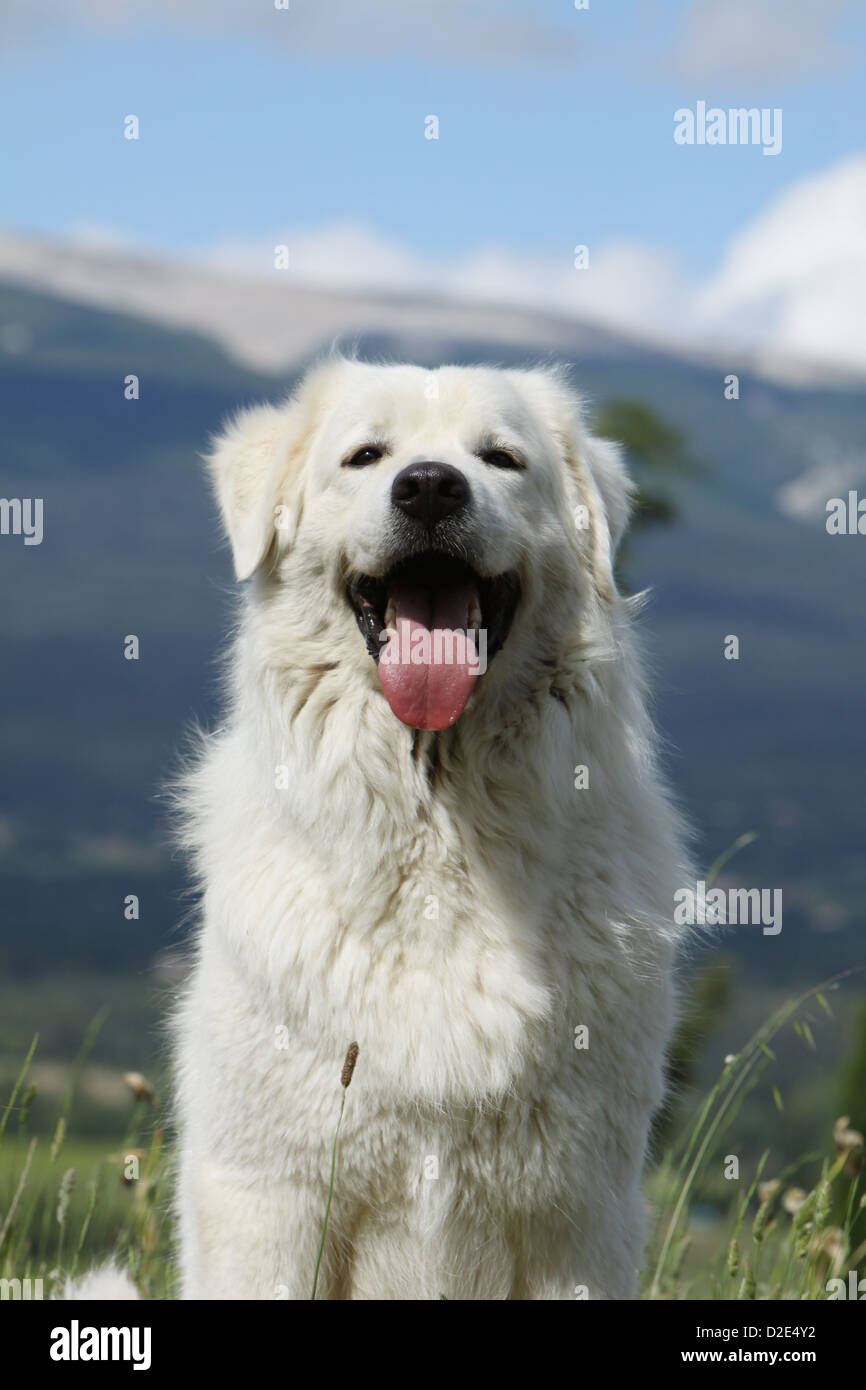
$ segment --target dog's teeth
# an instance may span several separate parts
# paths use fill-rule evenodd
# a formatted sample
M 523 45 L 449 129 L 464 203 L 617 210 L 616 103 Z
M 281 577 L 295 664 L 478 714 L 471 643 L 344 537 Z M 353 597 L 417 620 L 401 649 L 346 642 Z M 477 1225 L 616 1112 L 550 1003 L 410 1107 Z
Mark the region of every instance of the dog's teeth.
M 389 599 L 384 614 L 384 621 L 386 629 L 394 626 L 396 622 L 396 608 L 393 600 Z
M 481 609 L 478 599 L 474 598 L 469 608 L 468 621 L 468 626 L 471 628 L 480 629 L 482 617 Z

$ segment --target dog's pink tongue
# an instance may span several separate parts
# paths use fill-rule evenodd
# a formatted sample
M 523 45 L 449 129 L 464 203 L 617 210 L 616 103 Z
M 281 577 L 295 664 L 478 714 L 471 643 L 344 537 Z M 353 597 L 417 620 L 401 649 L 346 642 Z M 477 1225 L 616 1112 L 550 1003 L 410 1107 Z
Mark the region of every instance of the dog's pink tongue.
M 398 585 L 389 595 L 396 611 L 392 635 L 382 651 L 378 668 L 380 681 L 393 713 L 405 724 L 418 729 L 441 730 L 453 724 L 463 712 L 479 671 L 475 645 L 467 634 L 470 606 L 475 593 L 471 585 L 458 585 L 432 593 L 428 590 Z

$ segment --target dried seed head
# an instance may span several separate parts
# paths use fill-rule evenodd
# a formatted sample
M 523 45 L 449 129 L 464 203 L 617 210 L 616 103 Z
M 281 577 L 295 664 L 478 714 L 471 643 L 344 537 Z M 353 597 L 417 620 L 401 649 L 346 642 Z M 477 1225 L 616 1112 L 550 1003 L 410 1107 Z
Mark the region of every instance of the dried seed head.
M 781 1186 L 779 1179 L 770 1179 L 759 1183 L 758 1182 L 757 1191 L 759 1199 L 762 1204 L 769 1202 Z
M 131 1091 L 136 1101 L 144 1101 L 151 1105 L 156 1105 L 157 1097 L 155 1090 L 142 1074 L 137 1072 L 128 1072 L 123 1075 L 122 1080 Z
M 863 1135 L 858 1131 L 849 1128 L 849 1116 L 844 1116 L 837 1119 L 834 1126 L 834 1145 L 839 1152 L 848 1151 L 862 1147 L 864 1142 Z
M 763 1201 L 757 1212 L 753 1223 L 752 1230 L 753 1238 L 756 1243 L 761 1243 L 765 1237 L 768 1224 L 770 1207 L 769 1201 Z
M 76 1172 L 75 1168 L 69 1168 L 63 1175 L 58 1193 L 58 1202 L 56 1214 L 56 1219 L 61 1226 L 65 1224 L 66 1216 L 72 1192 L 75 1186 Z
M 815 1212 L 815 1221 L 816 1229 L 820 1229 L 825 1226 L 831 1212 L 833 1201 L 832 1185 L 825 1179 L 818 1185 Z
M 817 1193 L 814 1189 L 808 1193 L 793 1215 L 792 1228 L 793 1245 L 795 1257 L 799 1259 L 805 1257 L 809 1250 L 814 1234 L 814 1221 L 813 1217 L 816 1204 Z
M 792 1187 L 787 1190 L 784 1195 L 782 1201 L 783 1208 L 790 1214 L 795 1215 L 803 1206 L 807 1198 L 807 1194 L 802 1188 Z
M 740 1255 L 738 1240 L 732 1239 L 728 1248 L 726 1263 L 727 1274 L 731 1277 L 735 1277 L 739 1269 Z
M 840 1227 L 828 1227 L 822 1234 L 820 1244 L 820 1252 L 828 1259 L 833 1270 L 841 1268 L 844 1259 L 846 1247 L 844 1233 Z
M 798 1233 L 794 1241 L 794 1254 L 797 1259 L 803 1259 L 809 1252 L 813 1237 L 813 1232 L 812 1223 L 806 1222 L 802 1229 Z
M 341 1074 L 341 1084 L 344 1088 L 348 1088 L 352 1079 L 359 1052 L 359 1047 L 357 1042 L 352 1042 L 349 1046 L 347 1050 L 345 1059 Z

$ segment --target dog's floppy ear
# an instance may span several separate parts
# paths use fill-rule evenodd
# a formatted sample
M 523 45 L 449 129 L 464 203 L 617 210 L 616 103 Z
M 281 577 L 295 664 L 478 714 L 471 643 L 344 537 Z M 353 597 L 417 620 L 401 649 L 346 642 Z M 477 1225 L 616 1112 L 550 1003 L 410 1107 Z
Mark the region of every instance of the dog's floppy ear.
M 634 488 L 625 467 L 620 446 L 612 441 L 592 436 L 584 423 L 582 403 L 565 379 L 564 373 L 555 369 L 537 369 L 516 374 L 559 445 L 578 490 L 581 506 L 585 506 L 588 513 L 593 571 L 599 588 L 605 595 L 614 593 L 613 562 L 617 548 L 629 522 Z M 586 529 L 579 514 L 574 520 L 579 529 Z
M 623 460 L 621 446 L 612 440 L 584 434 L 581 441 L 580 454 L 585 461 L 602 502 L 607 535 L 606 567 L 612 571 L 614 556 L 631 517 L 634 484 L 627 473 Z
M 236 579 L 246 580 L 262 566 L 278 543 L 288 544 L 293 538 L 290 516 L 282 495 L 300 446 L 297 403 L 287 403 L 281 406 L 263 405 L 240 411 L 214 441 L 207 461 L 225 530 L 231 545 Z
M 231 544 L 236 576 L 241 581 L 255 573 L 273 553 L 287 549 L 294 541 L 302 511 L 301 478 L 304 463 L 338 375 L 347 364 L 344 359 L 333 356 L 313 366 L 296 387 L 292 395 L 280 405 L 261 405 L 241 411 L 213 442 L 207 461 L 225 529 Z

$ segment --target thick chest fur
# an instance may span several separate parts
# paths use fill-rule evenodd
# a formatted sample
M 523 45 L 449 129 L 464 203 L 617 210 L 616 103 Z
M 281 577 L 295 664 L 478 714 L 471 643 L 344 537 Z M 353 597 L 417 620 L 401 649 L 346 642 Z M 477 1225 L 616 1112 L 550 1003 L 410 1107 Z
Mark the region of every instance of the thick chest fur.
M 327 1148 L 339 1099 L 339 1072 L 348 1043 L 358 1041 L 361 1053 L 346 1115 L 362 1117 L 369 1143 L 403 1149 L 411 1115 L 452 1130 L 460 1113 L 491 1112 L 520 1127 L 524 1142 L 554 1126 L 565 1152 L 586 1152 L 586 1136 L 641 1131 L 661 1094 L 661 1062 L 671 1018 L 668 981 L 671 941 L 658 917 L 665 898 L 655 867 L 672 865 L 663 800 L 631 779 L 628 797 L 599 790 L 581 800 L 571 780 L 575 739 L 561 720 L 540 745 L 487 758 L 484 770 L 444 761 L 435 779 L 403 745 L 366 749 L 363 757 L 333 743 L 297 741 L 286 788 L 275 791 L 265 778 L 284 753 L 277 743 L 269 756 L 244 732 L 213 744 L 192 789 L 199 868 L 206 887 L 198 966 L 180 1019 L 182 1108 L 201 1117 L 193 1126 L 218 1146 L 221 1117 L 231 1112 L 234 1158 L 241 1133 L 249 1162 L 276 1170 L 289 1150 L 319 1157 Z M 639 795 L 652 801 L 653 814 L 632 811 Z M 638 839 L 627 817 L 638 814 L 644 831 Z
M 658 1080 L 643 1060 L 668 1024 L 664 970 L 648 975 L 645 949 L 637 960 L 627 937 L 616 933 L 603 910 L 592 916 L 587 904 L 598 896 L 572 864 L 551 875 L 550 861 L 534 864 L 508 843 L 461 838 L 452 824 L 427 819 L 388 848 L 370 845 L 367 858 L 377 866 L 365 879 L 355 862 L 338 873 L 339 847 L 296 842 L 287 834 L 239 837 L 223 856 L 206 893 L 202 952 L 190 1007 L 208 1012 L 207 1032 L 221 1036 L 230 1017 L 234 1027 L 215 1066 L 225 1085 L 227 1072 L 237 1071 L 243 1085 L 235 1103 L 246 1109 L 253 1075 L 260 1079 L 262 1103 L 285 1105 L 285 1090 L 315 1112 L 319 1087 L 325 1098 L 322 1126 L 331 1125 L 334 1086 L 348 1042 L 360 1044 L 359 1087 L 384 1103 L 498 1105 L 507 1094 L 542 1092 L 558 1074 L 571 1086 L 597 1091 L 602 1080 L 654 1103 Z M 248 1044 L 238 1049 L 238 1019 Z M 577 1029 L 589 1047 L 576 1048 Z
M 293 844 L 290 839 L 270 845 L 262 863 L 262 844 L 239 844 L 206 894 L 205 951 L 222 972 L 233 973 L 266 1017 L 285 1026 L 295 1045 L 338 1058 L 353 1038 L 364 1046 L 366 1068 L 387 1088 L 407 1093 L 480 1095 L 506 1088 L 539 1046 L 552 1011 L 558 970 L 543 928 L 544 902 L 531 907 L 524 894 L 517 902 L 490 863 L 470 866 L 464 847 L 427 824 L 382 855 L 380 846 L 370 846 L 368 858 L 375 866 L 364 883 L 355 863 L 347 875 L 334 870 L 340 847 Z M 363 841 L 354 848 L 362 865 L 366 856 Z

